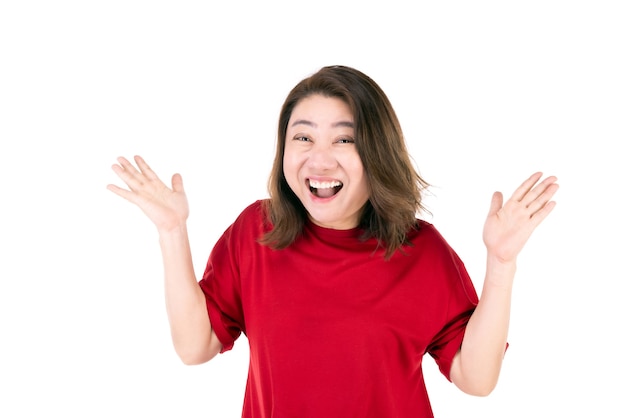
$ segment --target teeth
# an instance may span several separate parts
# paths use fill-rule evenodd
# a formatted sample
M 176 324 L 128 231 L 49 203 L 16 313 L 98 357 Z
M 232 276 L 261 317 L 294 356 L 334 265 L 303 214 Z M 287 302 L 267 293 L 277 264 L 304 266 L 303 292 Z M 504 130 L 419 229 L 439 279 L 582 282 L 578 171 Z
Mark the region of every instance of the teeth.
M 337 187 L 342 185 L 342 183 L 338 181 L 322 181 L 322 182 L 314 180 L 309 180 L 310 187 L 312 187 L 318 189 L 324 189 Z

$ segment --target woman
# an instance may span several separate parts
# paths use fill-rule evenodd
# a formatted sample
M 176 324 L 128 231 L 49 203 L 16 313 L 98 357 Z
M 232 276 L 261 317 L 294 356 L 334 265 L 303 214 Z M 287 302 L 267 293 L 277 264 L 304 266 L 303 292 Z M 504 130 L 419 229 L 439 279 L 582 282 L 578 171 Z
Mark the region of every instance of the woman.
M 243 331 L 250 343 L 250 364 L 242 417 L 430 417 L 432 413 L 422 374 L 422 357 L 427 353 L 434 358 L 444 376 L 469 395 L 485 396 L 496 386 L 507 342 L 512 287 L 517 256 L 534 230 L 555 207 L 556 177 L 535 173 L 525 180 L 505 204 L 501 192 L 494 193 L 482 236 L 487 250 L 486 274 L 480 300 L 459 256 L 431 224 L 417 217 L 423 209 L 422 194 L 428 185 L 411 164 L 399 122 L 387 96 L 371 78 L 353 68 L 330 65 L 299 82 L 288 95 L 280 112 L 276 154 L 269 182 L 270 197 L 248 205 L 218 240 L 210 255 L 202 278 L 198 280 L 193 270 L 186 226 L 188 207 L 181 176 L 175 173 L 169 189 L 139 156 L 135 157 L 136 167 L 121 156 L 112 168 L 129 189 L 109 185 L 108 189 L 140 207 L 157 227 L 164 262 L 167 310 L 175 349 L 185 364 L 200 364 L 230 349 Z

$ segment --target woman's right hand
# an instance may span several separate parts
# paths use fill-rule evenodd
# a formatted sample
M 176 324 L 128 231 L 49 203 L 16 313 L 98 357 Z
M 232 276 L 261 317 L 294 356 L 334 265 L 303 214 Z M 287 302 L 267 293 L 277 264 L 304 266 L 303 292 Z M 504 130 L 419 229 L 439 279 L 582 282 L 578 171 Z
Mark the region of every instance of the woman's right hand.
M 181 176 L 177 173 L 172 176 L 171 188 L 164 184 L 140 156 L 134 156 L 136 166 L 123 157 L 117 159 L 118 163 L 113 165 L 112 169 L 128 187 L 128 190 L 109 183 L 107 189 L 139 207 L 157 227 L 163 259 L 166 307 L 170 324 L 172 340 L 176 351 L 185 364 L 198 364 L 208 361 L 221 351 L 222 345 L 212 328 L 207 312 L 205 296 L 197 281 L 193 266 L 186 226 L 189 210 Z
M 168 232 L 185 225 L 189 212 L 187 198 L 183 186 L 181 174 L 173 174 L 171 182 L 171 188 L 164 184 L 155 173 L 140 156 L 134 156 L 137 167 L 123 157 L 118 158 L 118 164 L 113 164 L 112 169 L 129 188 L 125 189 L 112 184 L 107 185 L 107 189 L 139 207 L 155 225 L 159 232 Z

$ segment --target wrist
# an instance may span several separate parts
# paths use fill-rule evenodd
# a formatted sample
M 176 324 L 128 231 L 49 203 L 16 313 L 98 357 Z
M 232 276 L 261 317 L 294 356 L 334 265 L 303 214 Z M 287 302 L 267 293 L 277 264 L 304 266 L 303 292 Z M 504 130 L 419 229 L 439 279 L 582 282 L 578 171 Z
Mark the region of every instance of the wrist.
M 172 224 L 165 226 L 159 227 L 157 230 L 160 240 L 176 239 L 176 237 L 187 237 L 187 227 L 186 222 L 180 222 L 178 223 Z
M 517 265 L 516 258 L 508 260 L 503 260 L 495 255 L 487 254 L 486 279 L 485 281 L 500 286 L 510 287 L 513 281 Z

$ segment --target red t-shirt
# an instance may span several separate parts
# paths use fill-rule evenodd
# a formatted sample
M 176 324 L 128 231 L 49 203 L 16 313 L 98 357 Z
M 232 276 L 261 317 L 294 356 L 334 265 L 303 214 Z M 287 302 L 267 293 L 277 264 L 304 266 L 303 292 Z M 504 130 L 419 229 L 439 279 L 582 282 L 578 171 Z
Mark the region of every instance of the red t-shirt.
M 419 229 L 409 235 L 412 246 L 406 246 L 386 261 L 375 240 L 359 241 L 360 229 L 332 230 L 308 223 L 301 237 L 285 250 L 275 250 L 257 243 L 265 228 L 262 201 L 257 201 L 244 210 L 217 242 L 210 256 L 200 285 L 205 293 L 210 321 L 226 352 L 243 331 L 250 344 L 250 364 L 242 418 L 332 418 L 361 417 L 384 418 L 433 417 L 422 373 L 422 357 L 426 352 L 435 359 L 441 371 L 448 379 L 452 358 L 460 347 L 466 324 L 478 301 L 475 289 L 461 260 L 432 225 L 418 220 Z

